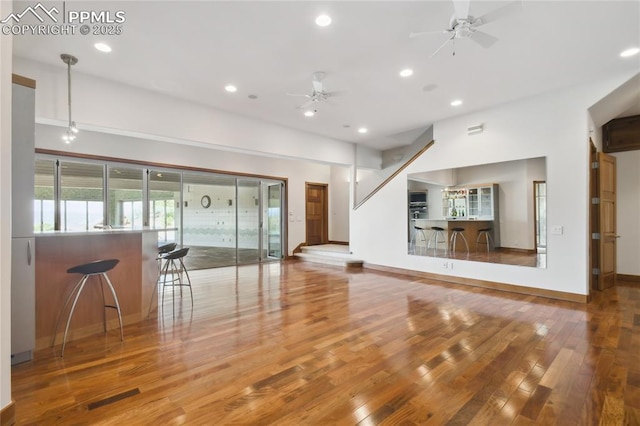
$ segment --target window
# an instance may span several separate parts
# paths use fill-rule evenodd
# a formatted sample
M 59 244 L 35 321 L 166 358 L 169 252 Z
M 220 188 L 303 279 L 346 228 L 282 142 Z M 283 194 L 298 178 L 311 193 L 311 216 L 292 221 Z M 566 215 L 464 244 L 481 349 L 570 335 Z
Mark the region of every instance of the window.
M 143 168 L 132 168 L 109 165 L 108 170 L 108 222 L 111 227 L 116 229 L 120 228 L 129 229 L 142 229 L 144 224 L 143 211 Z
M 103 199 L 104 173 L 104 166 L 100 164 L 66 162 L 60 162 L 60 229 L 66 231 L 81 231 L 104 227 L 104 203 Z
M 35 162 L 34 215 L 34 231 L 37 232 L 51 231 L 55 229 L 55 203 L 54 199 L 55 177 L 55 169 L 56 171 L 55 161 L 50 159 L 37 159 Z

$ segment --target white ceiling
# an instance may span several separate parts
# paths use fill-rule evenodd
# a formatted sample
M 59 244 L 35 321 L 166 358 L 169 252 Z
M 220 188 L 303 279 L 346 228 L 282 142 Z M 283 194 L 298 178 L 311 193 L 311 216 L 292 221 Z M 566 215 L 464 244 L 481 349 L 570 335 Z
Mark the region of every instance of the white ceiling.
M 127 16 L 120 36 L 14 36 L 14 55 L 65 67 L 58 55 L 69 52 L 80 59 L 72 72 L 85 73 L 163 93 L 251 117 L 334 138 L 384 149 L 410 143 L 411 130 L 425 128 L 435 121 L 543 92 L 625 71 L 640 70 L 640 55 L 622 60 L 618 54 L 625 48 L 640 45 L 640 1 L 524 1 L 522 11 L 481 28 L 500 40 L 487 50 L 467 39 L 456 41 L 454 57 L 450 45 L 433 58 L 429 56 L 448 36 L 438 34 L 409 39 L 409 32 L 445 29 L 454 10 L 452 1 L 280 1 L 233 2 L 209 1 L 156 1 L 66 2 L 66 10 L 124 10 Z M 310 93 L 312 72 L 326 71 L 325 89 L 348 91 L 342 96 L 317 106 L 318 115 L 306 119 L 296 107 L 305 99 L 285 95 L 289 92 Z M 504 5 L 505 2 L 471 0 L 470 13 L 476 17 Z M 330 14 L 334 23 L 325 29 L 314 25 L 314 18 L 322 12 Z M 107 41 L 114 50 L 107 55 L 92 48 L 96 41 Z M 408 66 L 416 73 L 404 80 L 397 73 Z M 235 95 L 223 91 L 227 83 L 238 85 Z M 455 109 L 448 104 L 459 97 L 465 103 Z M 34 2 L 14 2 L 14 11 Z M 362 125 L 370 130 L 365 136 L 356 132 Z

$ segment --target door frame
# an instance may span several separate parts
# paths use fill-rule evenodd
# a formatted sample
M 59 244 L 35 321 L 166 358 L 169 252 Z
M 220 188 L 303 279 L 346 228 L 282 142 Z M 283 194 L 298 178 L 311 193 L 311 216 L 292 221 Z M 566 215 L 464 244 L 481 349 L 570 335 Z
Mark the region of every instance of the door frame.
M 308 192 L 310 186 L 319 187 L 323 187 L 322 194 L 324 207 L 322 214 L 322 227 L 321 244 L 325 244 L 329 242 L 328 235 L 328 221 L 329 217 L 328 212 L 328 184 L 324 183 L 309 182 L 305 182 L 305 244 L 308 244 L 309 238 L 308 229 L 306 225 L 309 218 L 306 206 L 308 202 Z
M 589 265 L 590 269 L 589 274 L 589 293 L 587 299 L 591 301 L 591 293 L 596 290 L 603 290 L 604 288 L 602 265 L 602 245 L 604 237 L 611 238 L 611 236 L 605 236 L 602 230 L 602 217 L 601 208 L 602 208 L 600 175 L 602 166 L 600 155 L 605 153 L 600 153 L 590 137 L 589 190 L 589 255 L 590 260 Z M 616 279 L 617 271 L 614 271 L 613 278 L 613 286 L 616 286 Z M 614 270 L 616 261 L 614 248 Z M 619 237 L 615 234 L 613 243 L 616 244 L 615 238 Z M 614 212 L 614 221 L 616 220 Z
M 599 266 L 600 259 L 599 254 L 599 242 L 592 237 L 599 232 L 599 206 L 592 201 L 598 197 L 599 188 L 598 181 L 598 174 L 595 164 L 597 164 L 597 148 L 591 138 L 589 140 L 590 146 L 589 169 L 589 260 L 589 290 L 587 299 L 590 301 L 592 292 L 598 288 L 599 284 L 599 276 L 595 272 Z
M 542 183 L 546 184 L 546 180 L 533 180 L 533 205 L 534 213 L 533 211 L 534 233 L 534 251 L 537 255 L 538 251 L 538 235 L 539 233 L 537 216 L 538 210 L 538 203 L 537 185 Z M 545 253 L 547 247 L 545 244 Z M 545 215 L 545 223 L 546 221 L 546 213 Z M 545 193 L 545 200 L 546 198 L 546 191 Z

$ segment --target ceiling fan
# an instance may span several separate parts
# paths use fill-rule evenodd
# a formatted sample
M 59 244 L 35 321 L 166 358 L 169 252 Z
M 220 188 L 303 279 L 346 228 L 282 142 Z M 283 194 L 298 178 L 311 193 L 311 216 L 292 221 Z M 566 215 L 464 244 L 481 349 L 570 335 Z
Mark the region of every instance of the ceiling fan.
M 469 10 L 470 0 L 453 0 L 454 9 L 454 13 L 450 21 L 448 28 L 440 31 L 412 32 L 409 36 L 411 38 L 431 34 L 447 34 L 449 37 L 430 57 L 434 56 L 450 42 L 455 43 L 455 39 L 462 39 L 469 38 L 485 48 L 491 47 L 498 39 L 488 33 L 478 30 L 478 27 L 495 21 L 508 16 L 522 9 L 522 0 L 511 1 L 505 5 L 476 18 L 469 14 Z M 455 46 L 453 53 L 455 56 Z
M 310 94 L 306 94 L 286 93 L 290 96 L 295 96 L 304 97 L 309 99 L 304 103 L 296 108 L 301 109 L 306 109 L 313 104 L 323 102 L 333 97 L 342 95 L 343 91 L 334 91 L 330 92 L 326 91 L 323 82 L 322 82 L 326 76 L 326 72 L 318 71 L 312 74 L 312 86 L 313 90 Z

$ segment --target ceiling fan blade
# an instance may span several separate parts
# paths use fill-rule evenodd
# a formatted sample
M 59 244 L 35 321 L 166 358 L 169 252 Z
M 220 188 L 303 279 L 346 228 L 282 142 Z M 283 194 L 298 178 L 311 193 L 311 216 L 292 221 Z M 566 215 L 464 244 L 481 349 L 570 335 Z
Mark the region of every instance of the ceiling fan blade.
M 338 91 L 325 92 L 326 96 L 329 97 L 335 97 L 342 96 L 347 93 L 347 90 L 336 90 Z
M 449 42 L 455 38 L 455 34 L 449 38 L 435 51 L 430 55 L 430 58 L 434 57 L 437 53 L 445 47 Z
M 483 15 L 474 20 L 472 24 L 474 26 L 478 26 L 493 22 L 497 20 L 501 19 L 515 13 L 521 11 L 523 7 L 522 0 L 516 0 L 508 3 L 503 6 L 498 8 Z
M 455 16 L 457 20 L 467 20 L 469 15 L 469 10 L 470 0 L 453 0 L 454 8 L 455 12 Z
M 436 31 L 416 32 L 412 32 L 409 34 L 409 38 L 413 38 L 425 35 L 432 34 L 441 34 L 449 32 L 451 30 L 438 30 L 440 31 Z
M 495 37 L 482 31 L 476 30 L 472 32 L 472 33 L 470 38 L 484 48 L 488 48 L 492 46 L 498 39 Z
M 301 110 L 305 109 L 311 105 L 315 102 L 314 100 L 310 100 L 299 106 L 296 108 Z

